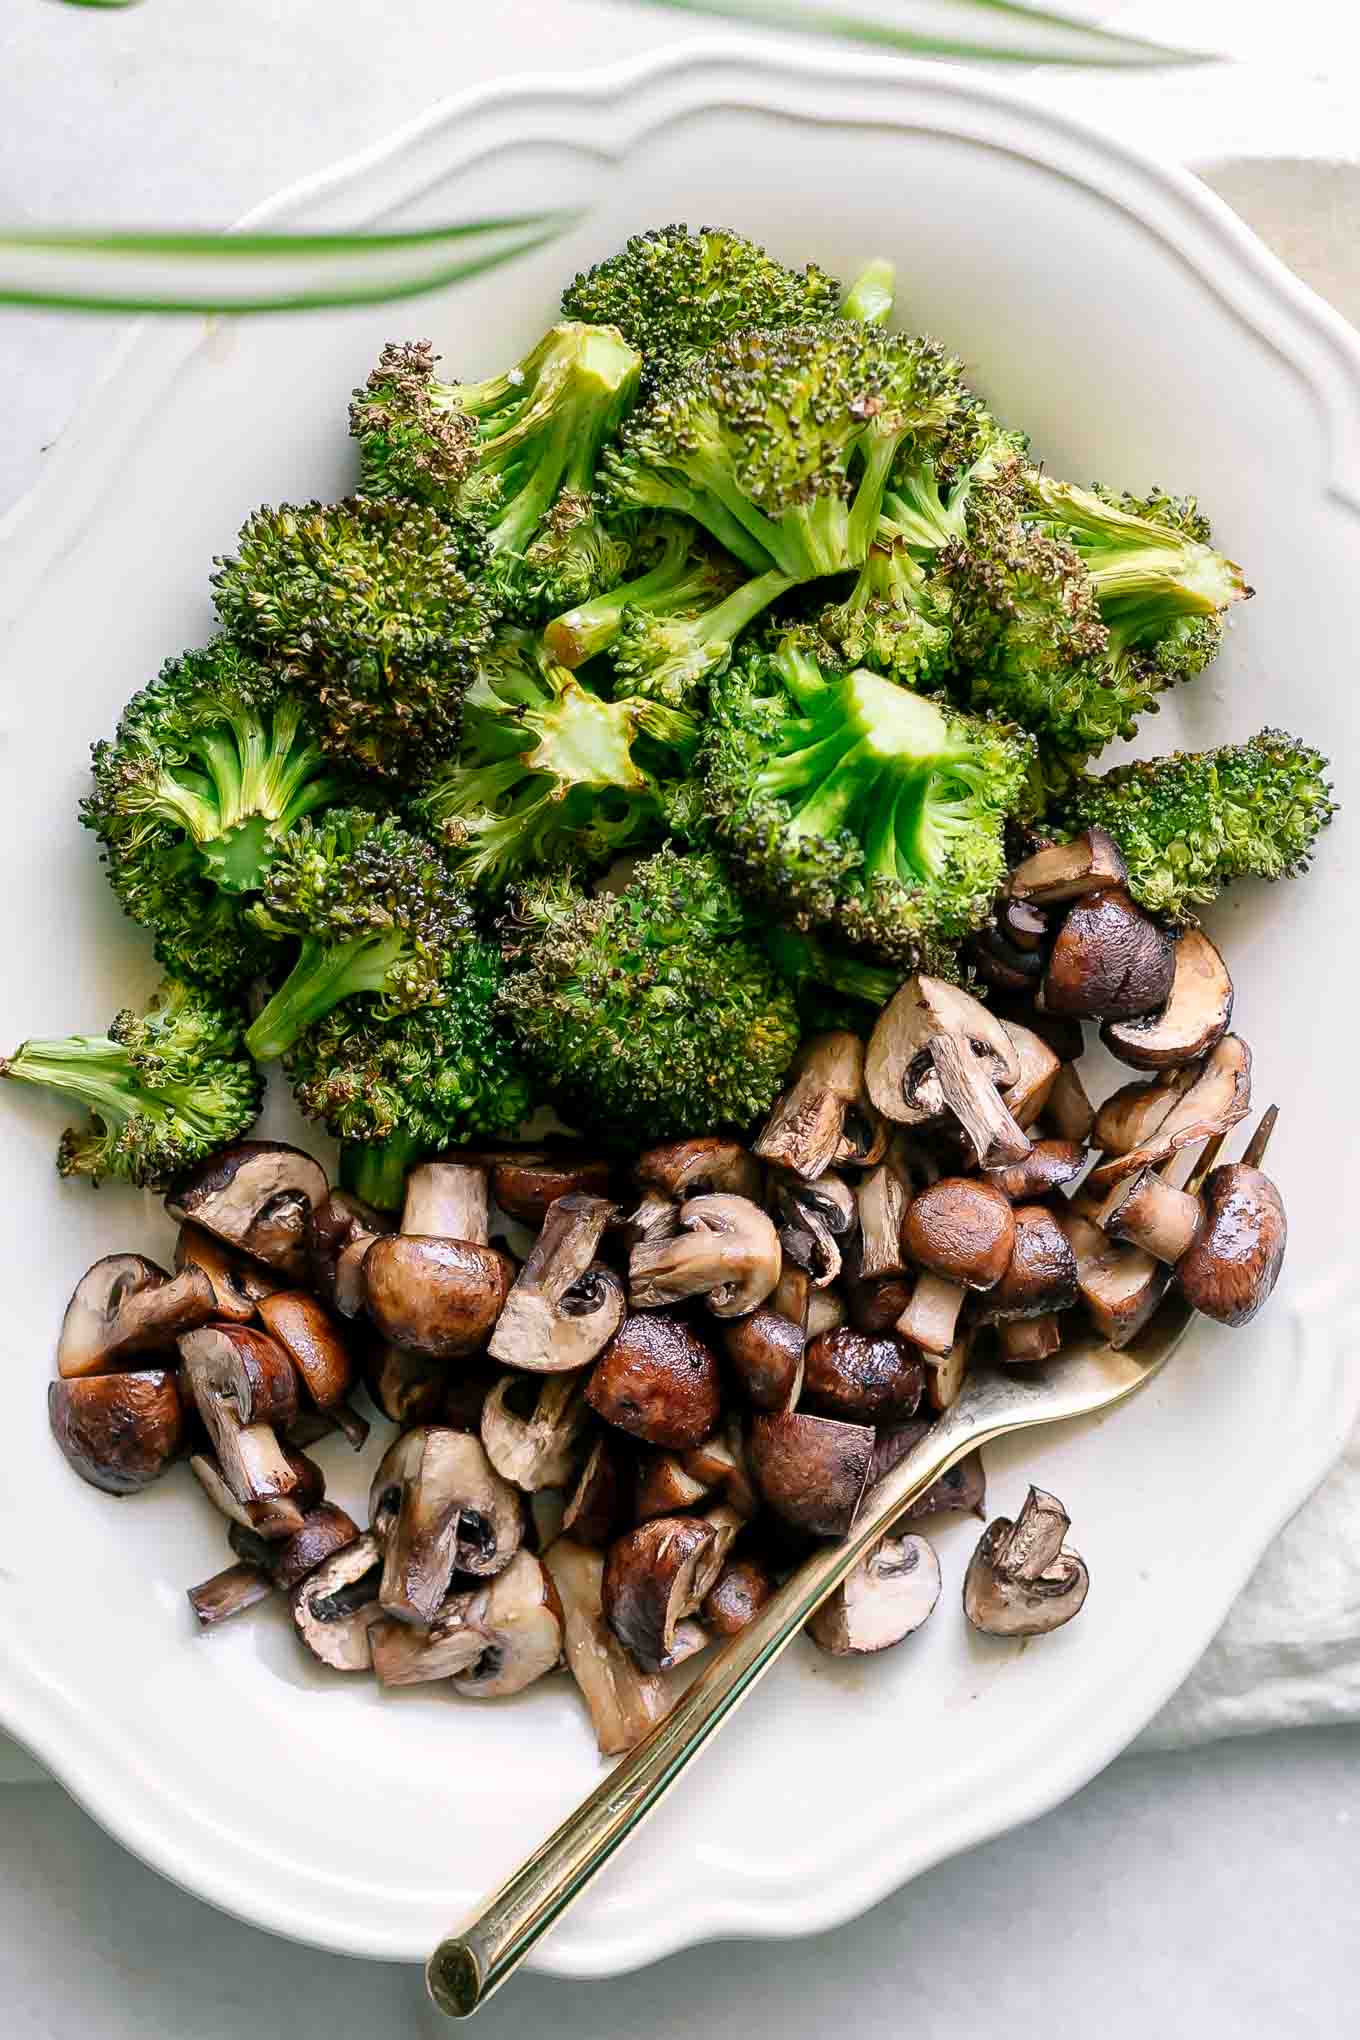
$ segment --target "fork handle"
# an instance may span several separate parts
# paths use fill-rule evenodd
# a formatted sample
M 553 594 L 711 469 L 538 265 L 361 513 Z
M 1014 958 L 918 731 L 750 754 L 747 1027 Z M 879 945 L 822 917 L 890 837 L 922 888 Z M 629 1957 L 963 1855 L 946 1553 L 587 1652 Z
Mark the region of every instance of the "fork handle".
M 727 1644 L 669 1712 L 535 1852 L 456 1931 L 442 1941 L 427 1965 L 427 1983 L 433 2001 L 450 2017 L 469 2016 L 504 1982 L 543 1934 L 548 1933 L 605 1862 L 623 1845 L 821 1604 L 909 1504 L 979 1441 L 966 1392 L 903 1460 L 871 1489 L 847 1538 L 813 1554 L 772 1596 L 757 1616 Z

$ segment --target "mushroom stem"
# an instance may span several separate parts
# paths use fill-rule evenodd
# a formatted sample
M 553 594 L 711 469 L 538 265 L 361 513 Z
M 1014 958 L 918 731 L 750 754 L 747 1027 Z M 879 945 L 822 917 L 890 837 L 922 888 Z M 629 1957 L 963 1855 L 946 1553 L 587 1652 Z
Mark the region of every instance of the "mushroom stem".
M 1104 1229 L 1110 1236 L 1138 1246 L 1167 1264 L 1175 1264 L 1194 1242 L 1204 1221 L 1200 1199 L 1167 1183 L 1153 1169 L 1144 1169 L 1118 1188 L 1117 1200 L 1104 1218 Z
M 982 1062 L 953 1035 L 932 1035 L 927 1045 L 945 1101 L 968 1135 L 981 1168 L 1021 1159 L 1030 1152 L 1031 1143 L 1004 1104 Z
M 755 1154 L 806 1179 L 815 1179 L 831 1164 L 840 1146 L 848 1112 L 864 1097 L 864 1045 L 856 1035 L 847 1031 L 833 1031 L 813 1036 L 803 1044 L 791 1068 L 792 1081 L 776 1102 L 754 1147 Z
M 1061 1348 L 1062 1330 L 1059 1316 L 1050 1313 L 1036 1318 L 1012 1320 L 1002 1323 L 999 1328 L 1000 1357 L 1003 1363 L 1013 1365 L 1034 1363 L 1050 1357 Z
M 924 1273 L 918 1280 L 909 1303 L 897 1321 L 896 1329 L 900 1336 L 920 1347 L 928 1354 L 945 1356 L 953 1347 L 958 1316 L 965 1299 L 963 1288 L 934 1274 Z
M 1279 1107 L 1273 1103 L 1262 1116 L 1241 1158 L 1241 1166 L 1259 1167 L 1265 1155 L 1278 1119 Z M 1209 1153 L 1206 1149 L 1206 1156 L 1201 1156 L 1197 1169 L 1207 1174 L 1206 1157 Z M 1212 1159 L 1216 1160 L 1218 1148 L 1215 1144 Z
M 427 1162 L 414 1169 L 407 1180 L 401 1232 L 454 1239 L 481 1246 L 489 1244 L 490 1226 L 488 1178 L 485 1168 L 463 1163 Z
M 275 1591 L 273 1583 L 263 1569 L 251 1563 L 239 1562 L 187 1591 L 187 1597 L 200 1629 L 205 1630 L 248 1609 L 266 1599 Z

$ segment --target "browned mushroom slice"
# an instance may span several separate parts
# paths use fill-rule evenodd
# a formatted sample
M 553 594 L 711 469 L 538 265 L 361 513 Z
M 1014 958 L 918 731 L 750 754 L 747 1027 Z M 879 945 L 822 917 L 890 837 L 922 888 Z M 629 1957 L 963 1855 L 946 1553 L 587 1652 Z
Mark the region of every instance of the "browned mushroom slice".
M 440 1426 L 424 1426 L 403 1435 L 389 1449 L 375 1474 L 370 1494 L 370 1526 L 385 1540 L 384 1567 L 380 1598 L 385 1611 L 404 1621 L 429 1624 L 446 1596 L 454 1570 L 485 1577 L 503 1569 L 519 1547 L 524 1527 L 517 1491 L 494 1470 L 478 1438 Z
M 1249 1322 L 1274 1290 L 1287 1245 L 1287 1222 L 1281 1197 L 1273 1181 L 1247 1160 L 1214 1168 L 1203 1186 L 1203 1224 L 1189 1250 L 1176 1266 L 1176 1279 L 1184 1298 L 1198 1311 L 1223 1324 L 1236 1327 Z M 1256 1141 L 1248 1152 L 1261 1152 Z
M 1098 1331 L 1114 1349 L 1125 1347 L 1151 1318 L 1167 1288 L 1170 1271 L 1143 1250 L 1116 1242 L 1082 1216 L 1070 1210 L 1060 1218 L 1076 1258 L 1079 1295 Z
M 1070 908 L 1054 941 L 1043 986 L 1043 1005 L 1051 1012 L 1073 1016 L 1120 1020 L 1156 1011 L 1165 1005 L 1174 979 L 1174 945 L 1167 933 L 1121 889 L 1092 892 Z
M 853 1521 L 866 1484 L 873 1453 L 874 1433 L 870 1426 L 795 1412 L 757 1414 L 752 1421 L 749 1448 L 750 1467 L 761 1496 L 772 1510 L 790 1524 L 820 1536 L 843 1536 Z
M 325 1173 L 312 1157 L 286 1144 L 244 1140 L 223 1149 L 179 1177 L 165 1199 L 171 1218 L 192 1222 L 298 1283 L 307 1280 L 308 1250 L 312 1216 L 329 1193 Z
M 1021 1066 L 1020 1077 L 1002 1093 L 1004 1106 L 1020 1129 L 1028 1130 L 1044 1111 L 1062 1066 L 1058 1057 L 1038 1033 L 1026 1026 L 1008 1021 L 1007 1028 L 1016 1046 Z
M 563 1614 L 563 1637 L 566 1662 L 586 1702 L 601 1754 L 614 1756 L 634 1747 L 667 1712 L 670 1700 L 661 1677 L 642 1673 L 613 1635 L 602 1612 L 604 1557 L 564 1536 L 554 1540 L 543 1561 L 557 1589 Z
M 916 1281 L 908 1303 L 896 1322 L 896 1330 L 901 1337 L 922 1350 L 925 1355 L 938 1359 L 948 1355 L 956 1343 L 958 1318 L 967 1294 L 961 1286 L 934 1274 L 925 1273 Z
M 584 1147 L 565 1141 L 468 1151 L 465 1160 L 489 1167 L 491 1193 L 501 1212 L 529 1226 L 540 1225 L 549 1207 L 559 1198 L 576 1192 L 604 1197 L 611 1195 L 612 1165 Z
M 923 1350 L 923 1362 L 926 1372 L 926 1399 L 933 1412 L 942 1413 L 958 1400 L 969 1365 L 974 1334 L 972 1326 L 966 1326 L 957 1331 L 948 1353 L 938 1354 Z
M 606 1226 L 618 1211 L 608 1200 L 584 1193 L 569 1193 L 549 1207 L 537 1240 L 514 1280 L 486 1348 L 493 1358 L 528 1371 L 549 1373 L 585 1367 L 595 1358 L 621 1323 L 625 1305 L 621 1285 L 603 1265 L 591 1267 Z
M 64 1313 L 57 1349 L 58 1372 L 63 1378 L 81 1378 L 135 1365 L 139 1355 L 173 1350 L 179 1334 L 204 1324 L 215 1315 L 213 1286 L 201 1270 L 190 1267 L 172 1280 L 159 1265 L 136 1253 L 121 1253 L 105 1257 L 91 1266 L 78 1282 Z
M 394 1229 L 394 1221 L 352 1193 L 335 1188 L 312 1214 L 309 1238 L 309 1261 L 312 1286 L 324 1302 L 347 1316 L 356 1316 L 362 1307 L 362 1287 L 352 1279 L 362 1261 L 362 1250 L 376 1238 Z M 336 1291 L 342 1255 L 351 1273 L 346 1300 L 342 1302 Z
M 666 1143 L 643 1151 L 633 1169 L 640 1187 L 662 1193 L 673 1201 L 721 1192 L 759 1200 L 763 1175 L 759 1164 L 747 1149 L 735 1141 L 714 1135 Z
M 1027 1155 L 1031 1143 L 1005 1101 L 1011 1094 L 1010 1086 L 1000 1095 L 989 1083 L 976 1081 L 977 1061 L 970 1045 L 953 1036 L 943 1035 L 931 1039 L 928 1051 L 944 1099 L 971 1144 L 980 1168 Z M 1042 1105 L 1042 1083 L 1038 1101 Z
M 649 1188 L 644 1191 L 638 1204 L 623 1222 L 621 1233 L 625 1250 L 631 1253 L 634 1247 L 644 1242 L 674 1237 L 679 1229 L 680 1202 L 658 1190 Z
M 209 1434 L 224 1477 L 237 1500 L 245 1503 L 290 1493 L 298 1483 L 275 1430 L 290 1423 L 297 1413 L 297 1379 L 286 1352 L 265 1333 L 240 1326 L 205 1326 L 180 1338 L 184 1380 Z
M 1079 1061 L 1085 1052 L 1085 1040 L 1082 1021 L 1078 1018 L 1050 1013 L 1043 1010 L 1032 1000 L 998 997 L 991 1002 L 991 1011 L 1008 1026 L 1021 1025 L 1033 1031 L 1056 1054 L 1063 1065 Z
M 368 1313 L 384 1340 L 409 1351 L 435 1359 L 462 1358 L 481 1348 L 499 1315 L 514 1278 L 514 1263 L 500 1250 L 449 1236 L 386 1236 L 370 1245 L 362 1267 Z
M 739 1634 L 761 1610 L 773 1593 L 773 1584 L 764 1566 L 755 1558 L 743 1557 L 728 1562 L 704 1597 L 700 1613 L 709 1630 L 724 1638 Z
M 1007 892 L 997 900 L 995 919 L 998 929 L 1012 947 L 1027 952 L 1036 952 L 1045 946 L 1052 932 L 1051 918 L 1042 906 Z
M 923 1190 L 912 1202 L 903 1225 L 903 1246 L 911 1262 L 950 1283 L 977 1290 L 988 1290 L 1000 1280 L 1010 1262 L 1015 1240 L 1015 1220 L 1009 1199 L 987 1179 L 948 1176 Z
M 750 1404 L 756 1409 L 775 1410 L 792 1407 L 801 1384 L 806 1340 L 802 1327 L 770 1307 L 761 1307 L 748 1316 L 723 1326 L 723 1351 Z
M 1148 1166 L 1158 1166 L 1209 1138 L 1227 1132 L 1249 1112 L 1251 1097 L 1251 1052 L 1244 1039 L 1232 1033 L 1225 1034 L 1202 1064 L 1183 1071 L 1169 1072 L 1153 1089 L 1177 1085 L 1169 1108 L 1135 1147 L 1113 1154 L 1092 1170 L 1082 1190 L 1102 1197 L 1124 1177 Z M 1188 1174 L 1194 1158 L 1183 1154 L 1180 1163 Z
M 313 1296 L 300 1291 L 285 1291 L 261 1299 L 257 1308 L 266 1330 L 284 1348 L 313 1404 L 320 1410 L 333 1410 L 347 1398 L 358 1374 L 346 1335 L 338 1323 Z
M 623 1448 L 616 1438 L 605 1435 L 597 1439 L 562 1516 L 561 1531 L 581 1545 L 601 1548 L 610 1542 L 624 1521 L 626 1479 Z
M 686 1472 L 710 1489 L 722 1491 L 722 1507 L 732 1509 L 739 1520 L 751 1520 L 758 1512 L 758 1501 L 751 1479 L 740 1416 L 734 1412 L 726 1420 L 722 1429 L 685 1453 L 683 1463 Z
M 304 1516 L 295 1532 L 283 1540 L 265 1540 L 249 1529 L 233 1521 L 228 1533 L 230 1544 L 240 1558 L 261 1568 L 277 1588 L 289 1592 L 314 1569 L 359 1538 L 358 1527 L 344 1510 L 333 1503 L 321 1502 Z
M 871 1336 L 845 1326 L 811 1341 L 807 1347 L 804 1398 L 808 1407 L 820 1414 L 870 1422 L 889 1417 L 906 1418 L 918 1407 L 925 1382 L 919 1353 L 892 1332 Z
M 49 1420 L 53 1436 L 69 1464 L 87 1483 L 113 1495 L 140 1491 L 159 1477 L 179 1454 L 184 1440 L 185 1413 L 174 1373 L 160 1368 L 51 1382 L 48 1394 Z
M 697 1443 L 714 1428 L 721 1412 L 721 1375 L 715 1353 L 689 1326 L 663 1313 L 631 1312 L 592 1369 L 586 1393 L 591 1405 L 606 1422 L 648 1443 L 681 1450 Z
M 187 1599 L 200 1629 L 206 1631 L 270 1598 L 277 1589 L 266 1570 L 249 1562 L 237 1562 L 187 1591 Z
M 937 1604 L 941 1589 L 940 1565 L 932 1546 L 919 1534 L 883 1538 L 820 1606 L 807 1625 L 809 1635 L 820 1648 L 834 1655 L 863 1655 L 894 1646 L 923 1625 Z
M 859 1037 L 849 1031 L 832 1031 L 807 1037 L 790 1068 L 788 1085 L 778 1098 L 755 1145 L 756 1156 L 807 1179 L 818 1178 L 837 1156 L 851 1112 L 870 1108 L 864 1081 L 865 1049 Z
M 601 1600 L 608 1625 L 644 1672 L 655 1672 L 670 1668 L 675 1624 L 703 1598 L 696 1590 L 696 1577 L 716 1535 L 711 1526 L 692 1516 L 653 1518 L 616 1540 L 606 1555 Z
M 1232 980 L 1221 954 L 1201 928 L 1187 928 L 1175 942 L 1173 983 L 1165 1005 L 1158 1011 L 1136 1019 L 1105 1022 L 1100 1039 L 1115 1057 L 1134 1068 L 1153 1071 L 1190 1064 L 1208 1053 L 1231 1023 L 1234 995 Z
M 492 1466 L 501 1476 L 526 1492 L 566 1485 L 580 1459 L 579 1443 L 588 1417 L 581 1381 L 566 1376 L 537 1379 L 505 1373 L 482 1405 L 480 1428 L 481 1441 Z
M 782 1258 L 806 1270 L 814 1290 L 826 1288 L 839 1277 L 843 1263 L 843 1248 L 850 1244 L 856 1219 L 855 1197 L 848 1184 L 836 1173 L 828 1169 L 815 1181 L 782 1175 L 774 1186 L 774 1204 L 779 1226 L 779 1239 Z
M 174 1259 L 175 1270 L 199 1269 L 212 1285 L 214 1300 L 213 1316 L 219 1321 L 244 1323 L 253 1320 L 259 1300 L 286 1286 L 282 1277 L 246 1257 L 198 1225 L 184 1224 L 179 1228 Z
M 898 1276 L 888 1276 L 875 1281 L 850 1281 L 845 1286 L 848 1320 L 858 1330 L 875 1335 L 894 1326 L 909 1307 L 917 1279 L 911 1273 Z
M 1084 1561 L 1063 1542 L 1071 1523 L 1060 1501 L 1032 1485 L 1017 1519 L 998 1518 L 985 1530 L 968 1567 L 963 1590 L 964 1612 L 975 1628 L 999 1637 L 1027 1637 L 1043 1634 L 1062 1626 L 1080 1611 L 1089 1590 L 1089 1576 Z
M 1083 1145 L 1090 1139 L 1095 1120 L 1095 1111 L 1074 1062 L 1063 1062 L 1048 1097 L 1044 1112 L 1045 1120 L 1064 1141 Z
M 1038 1199 L 1076 1179 L 1081 1173 L 1087 1161 L 1087 1151 L 1078 1141 L 1046 1138 L 1036 1142 L 1029 1156 L 1018 1162 L 987 1171 L 987 1181 L 1015 1203 L 1025 1203 Z
M 1151 1169 L 1145 1168 L 1117 1183 L 1102 1214 L 1102 1229 L 1112 1238 L 1132 1243 L 1169 1265 L 1175 1263 L 1191 1248 L 1204 1223 L 1204 1211 L 1199 1198 L 1169 1184 Z
M 678 1455 L 670 1452 L 655 1450 L 640 1454 L 636 1470 L 637 1478 L 634 1513 L 638 1524 L 653 1518 L 670 1516 L 692 1510 L 709 1495 L 713 1484 L 691 1475 Z
M 907 1268 L 901 1245 L 902 1223 L 917 1186 L 904 1139 L 896 1136 L 881 1159 L 855 1180 L 854 1191 L 857 1223 L 851 1265 L 855 1279 L 864 1283 L 901 1275 Z
M 756 1308 L 773 1290 L 780 1271 L 780 1241 L 770 1217 L 749 1199 L 730 1193 L 715 1193 L 686 1200 L 678 1212 L 679 1231 L 674 1237 L 641 1242 L 632 1249 L 629 1262 L 630 1303 L 634 1311 L 650 1309 L 702 1295 L 710 1311 L 722 1318 L 738 1317 Z
M 1078 1295 L 1078 1268 L 1076 1255 L 1058 1216 L 1046 1205 L 1028 1204 L 1015 1207 L 1015 1244 L 1003 1279 L 988 1294 L 979 1317 L 982 1322 L 1044 1317 L 1073 1307 Z
M 1016 945 L 998 915 L 969 937 L 965 947 L 965 954 L 978 975 L 985 983 L 1006 994 L 1019 995 L 1036 992 L 1044 971 L 1044 957 L 1036 947 Z
M 1063 1334 L 1061 1321 L 1058 1315 L 1044 1314 L 1026 1319 L 1015 1319 L 1004 1322 L 998 1327 L 998 1354 L 1004 1365 L 1033 1364 L 1050 1357 L 1061 1349 Z
M 306 1512 L 322 1500 L 325 1480 L 320 1468 L 301 1451 L 284 1446 L 284 1458 L 297 1477 L 290 1493 L 242 1503 L 231 1491 L 216 1460 L 204 1453 L 191 1454 L 189 1468 L 209 1499 L 227 1519 L 266 1541 L 292 1536 L 301 1526 Z
M 365 1354 L 362 1370 L 365 1388 L 385 1417 L 402 1427 L 431 1420 L 439 1413 L 450 1382 L 446 1365 L 425 1355 L 408 1352 L 392 1344 L 375 1340 Z
M 1028 1141 L 997 1095 L 997 1088 L 1015 1084 L 1021 1076 L 1020 1057 L 1006 1026 L 975 998 L 942 981 L 919 974 L 906 982 L 880 1014 L 866 1051 L 865 1078 L 872 1103 L 885 1118 L 914 1127 L 929 1124 L 952 1112 L 969 1133 L 983 1165 L 1016 1158 L 1028 1151 Z
M 418 1628 L 395 1621 L 380 1621 L 372 1631 L 373 1666 L 383 1686 L 403 1685 L 449 1678 L 458 1694 L 474 1698 L 497 1698 L 519 1692 L 554 1668 L 562 1655 L 562 1619 L 556 1590 L 537 1558 L 520 1550 L 503 1572 L 484 1585 L 448 1597 L 428 1627 Z
M 1093 825 L 1069 842 L 1042 848 L 1013 869 L 1007 887 L 1014 900 L 1050 906 L 1126 884 L 1127 870 L 1118 846 L 1105 830 Z
M 382 1549 L 376 1536 L 366 1532 L 307 1574 L 291 1593 L 291 1613 L 300 1638 L 313 1655 L 334 1669 L 346 1672 L 368 1671 L 372 1665 L 370 1631 L 384 1617 L 378 1594 L 382 1571 Z

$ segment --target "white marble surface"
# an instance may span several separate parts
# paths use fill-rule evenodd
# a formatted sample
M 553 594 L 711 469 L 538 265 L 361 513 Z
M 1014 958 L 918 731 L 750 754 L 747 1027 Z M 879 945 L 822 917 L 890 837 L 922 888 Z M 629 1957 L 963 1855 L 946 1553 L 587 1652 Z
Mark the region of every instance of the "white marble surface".
M 539 2033 L 550 2021 L 562 2040 L 761 2029 L 822 2040 L 852 2021 L 866 2032 L 1008 2036 L 1042 2025 L 1053 2040 L 1199 2030 L 1211 2040 L 1328 2040 L 1352 2031 L 1360 1964 L 1360 1888 L 1355 1877 L 1360 1730 L 1262 1737 L 1185 1756 L 1128 1758 L 1047 1819 L 934 1872 L 842 1932 L 777 1948 L 730 1944 L 610 1984 L 565 1986 L 525 1980 L 483 2018 L 487 2033 Z M 242 0 L 209 9 L 156 0 L 123 15 L 11 0 L 0 12 L 0 218 L 33 222 L 226 223 L 278 187 L 380 137 L 441 93 L 517 68 L 579 67 L 705 30 L 676 15 L 588 0 L 499 0 L 485 8 L 400 0 Z M 297 2040 L 434 2028 L 413 1973 L 334 1961 L 257 1935 L 176 1892 L 119 1851 L 52 1785 L 0 1793 L 0 2030 L 7 2040 L 116 2040 L 148 2033 L 207 2040 L 286 2031 Z M 1252 59 L 1231 76 L 1055 79 L 1051 95 L 1193 161 L 1297 269 L 1357 317 L 1356 25 L 1337 0 L 1296 0 L 1286 15 L 1267 0 L 1109 0 L 1082 10 Z M 0 508 L 28 487 L 117 328 L 110 320 L 0 310 L 0 375 L 9 397 L 9 429 L 0 436 Z

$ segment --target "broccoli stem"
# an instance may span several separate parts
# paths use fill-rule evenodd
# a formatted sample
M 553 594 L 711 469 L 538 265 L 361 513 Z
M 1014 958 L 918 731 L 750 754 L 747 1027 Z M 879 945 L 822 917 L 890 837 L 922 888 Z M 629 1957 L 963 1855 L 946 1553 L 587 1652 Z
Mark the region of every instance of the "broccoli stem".
M 380 1211 L 398 1211 L 403 1203 L 406 1178 L 410 1170 L 425 1154 L 425 1145 L 406 1129 L 398 1127 L 381 1142 L 344 1141 L 340 1150 L 339 1175 L 343 1187 Z
M 576 668 L 607 647 L 618 634 L 625 607 L 652 613 L 678 607 L 704 594 L 713 584 L 713 569 L 708 563 L 690 563 L 688 544 L 682 532 L 669 539 L 662 559 L 648 572 L 564 613 L 545 626 L 544 641 L 550 653 L 567 668 Z
M 902 980 L 901 971 L 874 965 L 856 957 L 832 953 L 813 936 L 773 923 L 761 931 L 766 949 L 779 974 L 796 987 L 815 984 L 844 996 L 860 999 L 877 1008 L 887 1003 L 894 996 Z
M 245 1047 L 257 1062 L 282 1057 L 304 1031 L 343 999 L 361 992 L 384 993 L 388 977 L 405 950 L 405 936 L 397 929 L 366 933 L 346 941 L 332 944 L 309 937 L 303 938 L 294 968 L 246 1032 Z
M 196 1132 L 211 1134 L 215 1124 L 194 1104 L 195 1094 L 190 1085 L 166 1083 L 149 1092 L 131 1073 L 126 1048 L 106 1037 L 72 1037 L 61 1039 L 27 1040 L 12 1057 L 0 1059 L 0 1075 L 44 1087 L 81 1101 L 106 1127 L 125 1125 L 134 1113 L 163 1121 L 176 1118 L 187 1121 Z
M 895 298 L 896 268 L 887 258 L 877 258 L 869 263 L 849 288 L 840 307 L 840 316 L 873 326 L 885 326 L 892 312 Z

